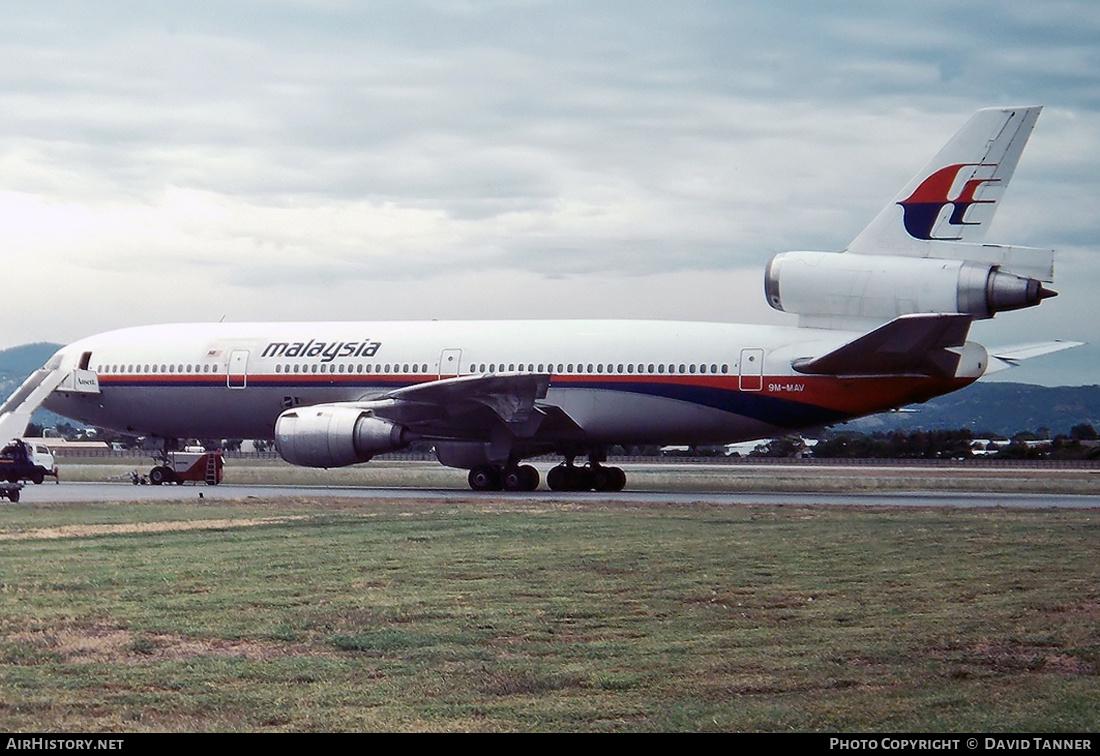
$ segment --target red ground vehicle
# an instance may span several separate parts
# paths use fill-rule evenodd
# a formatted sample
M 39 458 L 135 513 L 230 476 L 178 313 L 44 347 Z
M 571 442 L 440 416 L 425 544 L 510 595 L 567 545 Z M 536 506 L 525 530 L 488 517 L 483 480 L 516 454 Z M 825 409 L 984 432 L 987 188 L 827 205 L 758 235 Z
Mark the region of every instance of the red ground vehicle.
M 222 481 L 224 464 L 221 451 L 212 452 L 168 452 L 167 461 L 153 468 L 149 475 L 149 482 L 154 485 L 170 483 L 182 484 L 187 481 L 194 482 L 203 482 L 209 485 L 216 485 Z

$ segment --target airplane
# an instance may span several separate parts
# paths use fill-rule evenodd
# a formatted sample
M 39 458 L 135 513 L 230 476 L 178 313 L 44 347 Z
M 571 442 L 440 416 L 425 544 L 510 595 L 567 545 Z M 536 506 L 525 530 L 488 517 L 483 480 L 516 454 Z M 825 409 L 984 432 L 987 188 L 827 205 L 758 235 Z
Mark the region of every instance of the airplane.
M 166 446 L 182 437 L 273 438 L 281 458 L 297 466 L 331 468 L 360 463 L 419 441 L 430 441 L 441 464 L 466 469 L 473 490 L 533 491 L 540 483 L 539 472 L 524 460 L 551 453 L 564 459 L 546 475 L 550 490 L 621 491 L 627 482 L 623 469 L 605 464 L 611 445 L 714 445 L 781 435 L 901 407 L 963 388 L 982 376 L 1023 359 L 1078 345 L 1060 340 L 993 351 L 966 339 L 972 322 L 1006 311 L 1032 307 L 1053 296 L 1053 251 L 983 243 L 983 239 L 1042 108 L 1038 107 L 980 109 L 848 246 L 839 252 L 788 251 L 772 258 L 765 271 L 764 292 L 771 307 L 798 315 L 798 326 L 627 320 L 542 320 L 427 322 L 194 323 L 138 326 L 92 336 L 63 347 L 0 407 L 0 434 L 20 435 L 39 404 L 83 423 L 160 437 Z

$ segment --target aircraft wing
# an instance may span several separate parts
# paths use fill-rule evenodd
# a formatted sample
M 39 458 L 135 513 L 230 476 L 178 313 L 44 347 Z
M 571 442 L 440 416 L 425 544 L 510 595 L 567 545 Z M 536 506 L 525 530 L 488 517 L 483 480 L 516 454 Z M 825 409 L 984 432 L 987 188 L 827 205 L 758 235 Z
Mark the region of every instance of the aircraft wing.
M 492 374 L 451 378 L 403 387 L 368 400 L 352 403 L 354 407 L 370 411 L 375 415 L 404 425 L 423 436 L 468 437 L 487 431 L 500 421 L 518 437 L 529 437 L 536 431 L 544 416 L 535 403 L 546 396 L 550 380 L 549 374 L 496 373 Z
M 908 374 L 931 375 L 953 375 L 959 359 L 958 354 L 950 350 L 964 345 L 972 318 L 965 314 L 932 314 L 903 315 L 821 356 L 796 360 L 791 364 L 796 371 L 806 374 L 841 375 L 885 375 Z
M 1083 345 L 1084 342 L 1061 340 L 1054 340 L 997 348 L 989 348 L 990 364 L 985 374 L 994 373 L 1017 366 L 1019 361 L 1056 352 Z

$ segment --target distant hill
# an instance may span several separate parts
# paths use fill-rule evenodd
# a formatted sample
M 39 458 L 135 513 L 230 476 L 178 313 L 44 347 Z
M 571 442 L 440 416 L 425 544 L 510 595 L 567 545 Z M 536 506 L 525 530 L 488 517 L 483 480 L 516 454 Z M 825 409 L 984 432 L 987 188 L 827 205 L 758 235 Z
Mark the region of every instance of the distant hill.
M 18 385 L 35 370 L 42 366 L 62 345 L 45 342 L 40 342 L 8 348 L 0 351 L 0 381 L 12 380 Z
M 945 430 L 967 428 L 980 434 L 987 432 L 1010 436 L 1017 432 L 1048 428 L 1052 436 L 1067 433 L 1073 426 L 1085 423 L 1100 429 L 1100 386 L 1049 387 L 1012 383 L 984 383 L 980 381 L 960 391 L 933 399 L 926 403 L 912 406 L 901 412 L 883 413 L 834 427 L 866 432 L 898 430 Z
M 1068 432 L 1075 425 L 1086 423 L 1100 429 L 1100 386 L 1049 387 L 1012 383 L 984 383 L 979 381 L 965 389 L 906 409 L 914 411 L 884 413 L 833 427 L 869 432 L 894 430 L 944 430 L 967 428 L 979 433 L 988 432 L 1009 436 L 1017 432 L 1048 428 L 1052 435 Z M 35 370 L 43 365 L 61 345 L 42 342 L 0 350 L 0 394 L 5 399 Z M 59 421 L 59 416 L 40 410 L 33 421 L 40 424 L 53 425 Z

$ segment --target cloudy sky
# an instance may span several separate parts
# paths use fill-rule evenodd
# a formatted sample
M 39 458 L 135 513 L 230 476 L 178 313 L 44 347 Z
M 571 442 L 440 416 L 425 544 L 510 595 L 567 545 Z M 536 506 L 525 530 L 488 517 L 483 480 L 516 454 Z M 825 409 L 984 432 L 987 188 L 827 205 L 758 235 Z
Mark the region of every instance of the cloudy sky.
M 243 0 L 89 3 L 44 1 L 7 4 L 0 32 L 0 213 L 6 293 L 0 347 L 42 340 L 63 342 L 115 327 L 182 320 L 629 317 L 794 323 L 763 301 L 761 272 L 772 254 L 792 249 L 841 250 L 979 106 L 1046 105 L 987 241 L 1056 248 L 1057 299 L 974 326 L 971 337 L 992 346 L 1056 338 L 1100 342 L 1095 303 L 1100 287 L 1100 7 L 1094 0 L 877 2 L 645 0 Z M 1052 384 L 1100 383 L 1100 344 L 1094 343 L 1002 374 L 1010 380 Z

